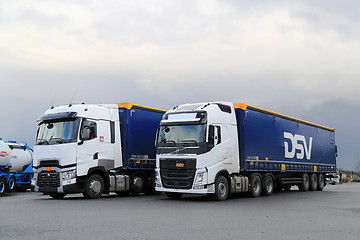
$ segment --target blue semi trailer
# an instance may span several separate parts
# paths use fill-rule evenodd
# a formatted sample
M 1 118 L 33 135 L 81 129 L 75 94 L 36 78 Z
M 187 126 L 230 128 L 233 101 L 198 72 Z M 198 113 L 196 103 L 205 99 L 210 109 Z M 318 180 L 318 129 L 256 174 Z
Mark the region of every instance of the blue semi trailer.
M 224 102 L 211 102 L 207 103 L 186 104 L 175 107 L 164 115 L 157 138 L 156 190 L 165 192 L 170 198 L 180 198 L 183 193 L 209 194 L 217 200 L 225 200 L 231 193 L 248 192 L 254 197 L 261 195 L 270 195 L 276 190 L 289 190 L 293 185 L 297 185 L 300 190 L 307 191 L 323 190 L 327 174 L 336 173 L 336 158 L 337 152 L 334 129 L 256 107 L 242 103 L 236 104 Z
M 154 171 L 156 164 L 155 158 L 156 154 L 155 141 L 156 132 L 163 114 L 164 110 L 128 103 L 106 105 L 84 104 L 55 107 L 48 110 L 39 118 L 39 126 L 34 151 L 32 187 L 33 191 L 42 192 L 54 198 L 61 198 L 70 193 L 82 193 L 87 198 L 99 198 L 104 193 L 115 192 L 119 194 L 126 193 L 138 194 L 142 192 L 150 194 L 154 192 Z

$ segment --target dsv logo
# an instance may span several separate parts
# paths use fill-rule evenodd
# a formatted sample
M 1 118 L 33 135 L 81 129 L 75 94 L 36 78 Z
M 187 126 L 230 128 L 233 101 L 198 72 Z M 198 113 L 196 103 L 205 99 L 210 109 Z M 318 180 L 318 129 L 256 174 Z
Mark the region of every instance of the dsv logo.
M 307 145 L 305 137 L 302 135 L 297 135 L 299 134 L 292 135 L 292 134 L 288 132 L 284 132 L 284 137 L 285 139 L 289 139 L 291 142 L 291 149 L 289 149 L 290 147 L 288 142 L 284 140 L 285 154 L 285 158 L 294 158 L 296 154 L 296 158 L 299 159 L 304 159 L 304 154 L 308 160 L 310 160 L 311 156 L 312 144 L 312 137 L 309 138 L 309 145 Z M 296 150 L 300 150 L 297 153 L 296 152 Z

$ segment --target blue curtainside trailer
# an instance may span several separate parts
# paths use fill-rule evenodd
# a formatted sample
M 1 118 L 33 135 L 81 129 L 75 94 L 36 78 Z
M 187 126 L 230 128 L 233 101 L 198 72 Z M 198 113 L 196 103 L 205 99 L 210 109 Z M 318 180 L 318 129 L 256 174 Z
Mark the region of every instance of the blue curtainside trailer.
M 327 173 L 336 172 L 336 150 L 334 129 L 287 116 L 259 108 L 248 105 L 245 107 L 235 108 L 238 129 L 240 161 L 240 169 L 244 171 L 263 171 L 286 172 L 310 172 Z

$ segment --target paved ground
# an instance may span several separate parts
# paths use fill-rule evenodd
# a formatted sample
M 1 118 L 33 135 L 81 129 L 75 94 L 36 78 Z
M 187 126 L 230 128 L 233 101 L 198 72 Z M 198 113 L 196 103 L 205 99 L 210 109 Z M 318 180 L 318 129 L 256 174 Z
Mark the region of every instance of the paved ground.
M 111 195 L 95 200 L 88 200 L 79 195 L 70 195 L 62 200 L 55 200 L 37 193 L 28 192 L 8 194 L 0 198 L 2 209 L 0 215 L 0 239 L 139 239 L 239 239 L 264 239 L 268 240 L 309 239 L 329 240 L 333 239 L 360 240 L 360 184 L 344 184 L 333 186 L 327 186 L 323 192 L 299 192 L 295 187 L 289 192 L 278 193 L 272 196 L 253 199 L 243 195 L 239 195 L 224 202 L 211 201 L 207 197 L 187 195 L 181 200 L 170 200 L 164 195 L 129 197 L 119 197 L 115 195 Z

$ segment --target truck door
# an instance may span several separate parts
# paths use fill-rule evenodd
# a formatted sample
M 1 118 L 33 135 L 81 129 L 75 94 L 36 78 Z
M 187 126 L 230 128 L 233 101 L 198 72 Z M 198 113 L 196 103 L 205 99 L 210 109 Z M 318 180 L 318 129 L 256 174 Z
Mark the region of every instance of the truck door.
M 99 144 L 98 129 L 97 122 L 94 120 L 83 119 L 80 130 L 78 146 L 77 155 L 77 176 L 82 176 L 86 175 L 89 168 L 97 166 L 97 161 L 99 152 Z

